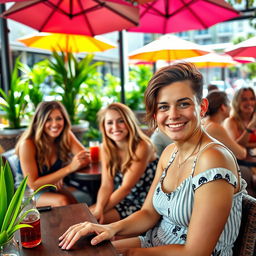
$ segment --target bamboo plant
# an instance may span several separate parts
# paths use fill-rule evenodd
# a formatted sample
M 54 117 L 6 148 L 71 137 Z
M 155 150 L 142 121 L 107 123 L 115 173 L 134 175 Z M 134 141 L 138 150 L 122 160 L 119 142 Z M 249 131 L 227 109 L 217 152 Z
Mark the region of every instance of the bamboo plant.
M 15 64 L 11 77 L 11 81 L 10 88 L 7 93 L 5 92 L 0 88 L 0 94 L 2 98 L 0 102 L 0 109 L 2 109 L 6 114 L 6 118 L 8 119 L 9 123 L 9 128 L 16 129 L 21 128 L 21 121 L 25 114 L 25 110 L 28 102 L 27 102 L 26 98 L 28 87 L 28 81 L 19 76 L 19 69 L 24 65 L 20 62 L 20 58 L 17 58 Z
M 15 192 L 14 186 L 14 182 L 12 173 L 9 164 L 6 162 L 4 165 L 2 159 L 0 159 L 0 246 L 11 240 L 14 235 L 15 231 L 21 228 L 28 227 L 33 227 L 27 224 L 21 224 L 22 221 L 26 216 L 29 212 L 33 211 L 33 209 L 28 210 L 21 214 L 24 208 L 29 202 L 34 195 L 40 190 L 45 187 L 51 186 L 56 187 L 49 184 L 42 186 L 34 192 L 28 200 L 24 202 L 22 202 L 26 188 L 27 182 L 27 177 L 25 177 Z

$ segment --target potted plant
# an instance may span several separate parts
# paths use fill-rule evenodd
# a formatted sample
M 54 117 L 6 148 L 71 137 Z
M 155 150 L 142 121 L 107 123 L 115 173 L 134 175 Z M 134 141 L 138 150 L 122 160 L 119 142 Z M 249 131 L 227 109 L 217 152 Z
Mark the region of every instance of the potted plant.
M 38 104 L 43 101 L 43 97 L 44 95 L 43 90 L 43 86 L 45 81 L 48 76 L 52 74 L 52 72 L 50 68 L 49 67 L 48 59 L 44 59 L 44 60 L 34 64 L 32 68 L 25 64 L 22 65 L 20 69 L 21 69 L 24 74 L 23 78 L 27 79 L 28 83 L 28 88 L 27 93 L 28 91 L 29 98 L 33 106 L 33 110 L 35 110 Z
M 77 110 L 79 103 L 79 98 L 78 98 L 82 84 L 85 84 L 88 79 L 97 71 L 97 67 L 103 64 L 102 62 L 98 62 L 92 63 L 94 55 L 90 54 L 86 55 L 83 59 L 80 60 L 71 53 L 60 52 L 60 54 L 53 50 L 53 60 L 49 60 L 49 65 L 53 72 L 53 79 L 57 86 L 61 88 L 61 89 L 57 94 L 61 96 L 63 105 L 64 105 L 69 115 L 72 124 L 78 124 L 79 122 L 77 115 Z
M 23 210 L 26 205 L 35 194 L 44 187 L 51 186 L 56 187 L 48 184 L 41 187 L 35 191 L 27 201 L 23 202 L 22 200 L 24 196 L 25 191 L 28 177 L 25 177 L 15 192 L 14 189 L 14 183 L 12 173 L 7 161 L 4 165 L 2 159 L 0 159 L 0 210 L 1 208 L 0 215 L 0 251 L 2 256 L 6 248 L 10 250 L 9 243 L 16 242 L 13 239 L 14 234 L 18 229 L 26 227 L 33 227 L 26 224 L 21 224 L 22 221 L 30 211 L 34 211 L 31 209 L 22 213 Z M 11 250 L 15 250 L 15 248 L 11 248 Z M 10 252 L 13 253 L 13 251 Z
M 24 126 L 22 126 L 21 122 L 25 115 L 25 110 L 27 106 L 28 102 L 26 97 L 28 94 L 28 81 L 19 75 L 19 71 L 23 65 L 20 61 L 20 58 L 17 58 L 14 67 L 11 77 L 11 83 L 8 92 L 4 92 L 0 87 L 0 97 L 1 95 L 0 104 L 0 109 L 5 113 L 5 117 L 8 121 L 8 127 L 0 131 L 0 143 L 2 147 L 6 150 L 8 150 L 14 147 L 16 143 L 18 137 L 24 130 Z

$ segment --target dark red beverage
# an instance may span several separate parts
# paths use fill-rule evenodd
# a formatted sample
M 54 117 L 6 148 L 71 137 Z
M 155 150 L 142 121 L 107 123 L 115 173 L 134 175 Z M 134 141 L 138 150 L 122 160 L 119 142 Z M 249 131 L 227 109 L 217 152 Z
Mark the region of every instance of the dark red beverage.
M 26 220 L 23 221 L 22 224 L 28 224 L 32 226 L 32 228 L 21 228 L 20 230 L 21 242 L 23 247 L 28 248 L 32 248 L 40 244 L 41 242 L 41 236 L 40 223 L 40 219 L 38 215 L 32 213 L 28 217 L 27 215 Z

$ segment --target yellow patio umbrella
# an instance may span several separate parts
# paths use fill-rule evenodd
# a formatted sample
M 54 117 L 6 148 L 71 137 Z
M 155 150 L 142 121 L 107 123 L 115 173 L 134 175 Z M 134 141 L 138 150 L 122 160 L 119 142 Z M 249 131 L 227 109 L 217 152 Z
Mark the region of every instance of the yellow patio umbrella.
M 117 47 L 116 45 L 110 42 L 104 38 L 100 36 L 95 36 L 95 37 L 79 35 L 70 34 L 52 33 L 46 33 L 42 32 L 40 33 L 36 33 L 17 39 L 21 42 L 27 46 L 35 48 L 50 50 L 61 50 L 65 52 L 71 52 L 75 53 L 84 52 L 90 53 L 95 52 L 99 52 L 111 49 Z
M 160 60 L 164 60 L 170 62 L 181 59 L 192 57 L 199 56 L 209 53 L 209 51 L 203 46 L 194 43 L 189 41 L 184 40 L 176 36 L 172 35 L 164 35 L 148 44 L 130 53 L 129 56 L 130 59 L 135 59 L 154 62 Z
M 236 61 L 230 56 L 226 54 L 220 54 L 212 52 L 213 53 L 211 53 L 201 56 L 190 58 L 183 59 L 185 60 L 183 61 L 192 62 L 196 67 L 201 68 L 212 68 L 217 67 L 222 68 L 234 66 L 240 64 Z

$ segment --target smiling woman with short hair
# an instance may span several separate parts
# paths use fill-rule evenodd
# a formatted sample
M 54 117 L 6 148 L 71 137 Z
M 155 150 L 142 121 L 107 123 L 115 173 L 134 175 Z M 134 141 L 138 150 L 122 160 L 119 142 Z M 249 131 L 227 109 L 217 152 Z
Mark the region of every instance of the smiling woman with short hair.
M 205 132 L 201 125 L 201 118 L 205 115 L 208 105 L 208 100 L 202 97 L 202 74 L 190 63 L 179 63 L 160 69 L 151 79 L 145 93 L 147 118 L 154 127 L 156 126 L 173 140 L 173 143 L 166 147 L 160 158 L 154 180 L 142 208 L 138 211 L 123 220 L 106 225 L 84 223 L 73 226 L 60 237 L 60 246 L 64 249 L 70 249 L 80 236 L 95 233 L 91 241 L 93 245 L 97 244 L 116 235 L 125 235 L 131 238 L 114 241 L 114 246 L 126 256 L 168 256 L 172 255 L 179 256 L 204 256 L 208 255 L 219 256 L 231 256 L 233 245 L 238 235 L 241 221 L 242 199 L 246 185 L 239 172 L 235 156 L 223 145 L 213 139 Z

